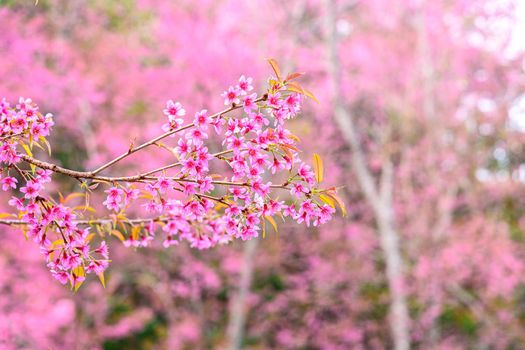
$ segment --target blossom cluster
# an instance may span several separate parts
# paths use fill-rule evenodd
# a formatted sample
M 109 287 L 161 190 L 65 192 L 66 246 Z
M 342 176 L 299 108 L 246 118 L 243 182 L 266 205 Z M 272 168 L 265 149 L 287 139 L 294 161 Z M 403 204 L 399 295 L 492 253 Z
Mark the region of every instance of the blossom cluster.
M 205 110 L 197 111 L 189 121 L 192 126 L 177 133 L 178 137 L 174 150 L 179 160 L 178 167 L 170 174 L 165 173 L 145 185 L 142 190 L 148 200 L 142 204 L 147 212 L 164 219 L 158 221 L 162 227 L 164 246 L 176 245 L 183 240 L 188 241 L 192 248 L 205 249 L 237 239 L 247 240 L 258 236 L 267 220 L 274 223 L 273 216 L 290 217 L 299 223 L 318 225 L 329 220 L 335 210 L 331 205 L 315 199 L 316 184 L 314 170 L 300 159 L 296 146 L 297 138 L 284 127 L 286 121 L 297 116 L 301 109 L 303 100 L 300 93 L 286 91 L 286 85 L 275 85 L 262 97 L 258 98 L 256 93 L 248 94 L 252 89 L 252 79 L 241 76 L 237 85 L 231 86 L 222 94 L 226 105 L 240 106 L 244 113 L 235 117 L 224 114 L 211 115 Z M 126 186 L 118 185 L 108 190 L 105 203 L 108 209 L 118 211 L 127 206 L 132 198 L 138 198 L 138 192 L 132 195 Z M 175 130 L 184 124 L 185 111 L 180 103 L 169 100 L 164 111 L 169 121 L 163 127 L 164 131 Z M 153 221 L 139 236 L 129 236 L 125 243 L 129 246 L 147 246 L 152 240 L 155 225 Z M 215 181 L 209 170 L 213 161 L 226 163 L 230 173 L 223 181 Z M 223 147 L 218 156 L 210 152 L 207 144 L 214 135 L 220 139 Z M 273 184 L 268 178 L 274 177 L 284 172 L 283 184 Z M 289 201 L 279 200 L 278 190 L 281 198 L 288 197 Z
M 18 217 L 23 225 L 24 235 L 38 244 L 42 253 L 46 258 L 48 267 L 55 278 L 64 284 L 70 282 L 73 287 L 78 286 L 85 278 L 85 273 L 92 273 L 101 274 L 108 267 L 108 248 L 103 240 L 97 248 L 90 248 L 90 227 L 80 227 L 75 221 L 76 216 L 72 209 L 57 203 L 52 198 L 47 198 L 43 192 L 47 183 L 51 182 L 52 171 L 44 169 L 34 169 L 30 171 L 22 169 L 17 165 L 21 162 L 21 154 L 17 152 L 17 146 L 21 145 L 29 153 L 34 144 L 40 145 L 37 140 L 45 142 L 45 136 L 49 135 L 50 129 L 53 125 L 53 119 L 51 114 L 42 115 L 35 104 L 29 99 L 20 98 L 18 103 L 13 108 L 4 98 L 0 103 L 1 144 L 0 149 L 0 160 L 5 166 L 5 174 L 0 180 L 3 191 L 16 190 L 20 179 L 24 184 L 19 186 L 20 197 L 13 196 L 7 203 L 18 211 Z M 14 172 L 19 178 L 9 176 Z
M 2 142 L 0 149 L 0 161 L 9 164 L 17 163 L 20 160 L 16 152 L 16 147 L 18 144 L 15 139 L 19 136 L 25 136 L 32 139 L 39 139 L 49 135 L 50 129 L 54 124 L 53 119 L 51 114 L 42 115 L 38 110 L 38 106 L 32 102 L 32 100 L 21 97 L 15 107 L 11 107 L 4 97 L 0 102 L 0 139 L 3 141 L 9 140 L 9 142 Z
M 155 140 L 170 136 L 175 137 L 172 147 L 177 159 L 176 163 L 132 177 L 100 177 L 97 171 L 82 173 L 66 169 L 31 158 L 33 146 L 49 145 L 45 139 L 53 123 L 52 115 L 42 115 L 32 100 L 21 98 L 16 106 L 12 108 L 4 99 L 0 107 L 1 124 L 0 161 L 4 164 L 5 176 L 0 181 L 3 191 L 18 190 L 21 196 L 11 198 L 9 204 L 18 210 L 18 220 L 28 238 L 38 243 L 52 273 L 61 283 L 69 282 L 75 288 L 83 281 L 85 274 L 94 273 L 103 279 L 103 273 L 108 265 L 108 249 L 104 240 L 93 249 L 90 244 L 95 234 L 89 232 L 94 226 L 99 232 L 103 222 L 110 223 L 109 234 L 117 235 L 127 247 L 144 247 L 153 243 L 156 232 L 161 232 L 164 248 L 186 241 L 194 248 L 205 249 L 237 239 L 246 240 L 258 237 L 268 223 L 277 229 L 275 217 L 292 219 L 299 223 L 316 226 L 326 222 L 333 216 L 337 199 L 333 189 L 325 190 L 318 188 L 323 166 L 313 169 L 299 158 L 298 138 L 285 128 L 285 122 L 298 116 L 302 108 L 303 94 L 298 84 L 288 86 L 286 80 L 270 78 L 270 87 L 260 96 L 253 91 L 252 78 L 241 76 L 237 84 L 229 87 L 222 95 L 228 109 L 211 115 L 207 110 L 196 111 L 190 119 L 180 102 L 168 101 L 163 112 L 168 121 L 161 126 L 165 133 Z M 104 218 L 81 218 L 84 214 L 44 194 L 45 185 L 50 182 L 52 172 L 59 172 L 82 180 L 84 191 L 90 191 L 102 183 L 106 197 L 102 204 L 112 213 Z M 111 167 L 127 154 L 100 168 Z M 130 213 L 145 216 L 138 219 L 127 218 Z M 118 224 L 123 227 L 124 235 L 116 229 Z M 20 165 L 25 162 L 29 164 L 29 169 Z M 146 148 L 147 144 L 130 153 Z M 25 153 L 21 153 L 17 146 L 21 146 Z

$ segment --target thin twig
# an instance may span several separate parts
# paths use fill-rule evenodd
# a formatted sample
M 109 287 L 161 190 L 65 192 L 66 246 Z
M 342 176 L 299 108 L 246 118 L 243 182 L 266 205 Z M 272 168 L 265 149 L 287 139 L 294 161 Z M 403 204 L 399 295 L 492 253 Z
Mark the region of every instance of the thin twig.
M 142 149 L 154 144 L 159 141 L 169 136 L 179 132 L 190 128 L 194 126 L 194 123 L 192 123 L 177 129 L 171 130 L 148 141 L 136 147 L 132 147 L 126 152 L 117 157 L 105 164 L 94 170 L 88 173 L 95 175 L 99 173 L 105 169 L 113 165 L 123 159 L 134 153 L 139 151 Z M 243 106 L 241 105 L 232 104 L 230 107 L 212 115 L 211 118 L 214 119 L 239 108 Z M 263 101 L 267 98 L 265 94 L 264 96 L 259 98 L 254 101 L 255 103 Z

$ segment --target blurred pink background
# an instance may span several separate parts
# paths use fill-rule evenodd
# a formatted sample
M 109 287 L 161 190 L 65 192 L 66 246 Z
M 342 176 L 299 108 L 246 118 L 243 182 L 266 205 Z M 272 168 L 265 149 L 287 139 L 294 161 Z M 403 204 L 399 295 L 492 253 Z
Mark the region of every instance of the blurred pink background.
M 93 278 L 75 294 L 52 279 L 37 248 L 16 231 L 0 227 L 0 349 L 408 349 L 525 349 L 525 140 L 523 26 L 519 1 L 464 0 L 450 1 L 410 0 L 171 1 L 149 0 L 40 0 L 36 6 L 32 1 L 4 0 L 0 2 L 0 98 L 31 97 L 45 111 L 54 113 L 56 124 L 51 141 L 57 163 L 76 169 L 89 169 L 123 152 L 132 140 L 144 140 L 157 134 L 163 122 L 162 108 L 168 98 L 182 102 L 188 111 L 220 109 L 222 101 L 220 94 L 242 74 L 253 77 L 259 92 L 272 72 L 265 59 L 273 56 L 285 71 L 307 72 L 301 84 L 313 91 L 321 103 L 307 102 L 302 116 L 289 124 L 300 138 L 305 160 L 315 151 L 323 157 L 328 185 L 340 186 L 350 214 L 317 229 L 284 224 L 277 235 L 200 252 L 186 247 L 135 249 L 123 247 L 117 239 L 109 243 L 112 259 L 105 289 Z M 169 160 L 168 155 L 133 157 L 123 169 L 150 168 Z M 56 191 L 70 191 L 76 183 L 66 181 L 56 184 Z M 8 194 L 2 194 L 2 208 L 7 211 Z

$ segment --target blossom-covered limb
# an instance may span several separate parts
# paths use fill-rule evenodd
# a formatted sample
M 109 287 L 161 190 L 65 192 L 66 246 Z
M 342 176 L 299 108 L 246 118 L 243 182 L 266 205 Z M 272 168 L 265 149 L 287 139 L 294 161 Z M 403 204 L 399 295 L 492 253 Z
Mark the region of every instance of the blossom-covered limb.
M 69 282 L 75 291 L 89 273 L 102 274 L 109 264 L 107 247 L 104 240 L 95 249 L 96 231 L 103 237 L 116 236 L 128 247 L 146 247 L 152 244 L 157 232 L 162 231 L 164 248 L 185 241 L 193 248 L 206 249 L 238 239 L 249 240 L 265 234 L 266 221 L 277 229 L 275 217 L 290 218 L 299 223 L 317 226 L 330 220 L 337 204 L 343 208 L 334 188 L 321 188 L 323 168 L 319 156 L 314 155 L 314 169 L 301 160 L 297 139 L 285 126 L 286 121 L 297 117 L 301 111 L 304 91 L 298 83 L 291 84 L 279 79 L 269 79 L 270 85 L 260 98 L 252 92 L 251 78 L 243 77 L 223 95 L 231 106 L 221 112 L 209 115 L 205 109 L 195 112 L 193 121 L 183 126 L 186 112 L 181 103 L 169 100 L 164 111 L 167 121 L 162 127 L 165 133 L 141 144 L 93 171 L 77 171 L 38 159 L 33 154 L 34 146 L 49 146 L 46 139 L 54 122 L 51 114 L 42 115 L 33 100 L 21 98 L 14 108 L 4 99 L 0 106 L 0 159 L 7 174 L 0 182 L 4 191 L 17 190 L 21 195 L 12 197 L 8 204 L 17 209 L 17 214 L 3 216 L 0 224 L 18 226 L 40 246 L 53 276 L 63 283 Z M 169 136 L 178 136 L 174 145 L 161 144 L 176 156 L 177 162 L 132 176 L 105 176 L 98 174 L 139 150 L 155 144 Z M 54 173 L 65 175 L 80 181 L 82 192 L 54 199 L 52 194 L 46 193 L 46 188 Z M 99 198 L 95 193 L 99 187 L 104 189 L 105 199 L 102 203 L 111 214 L 101 215 L 88 203 Z M 221 141 L 211 147 L 222 146 L 222 150 L 212 154 L 208 146 L 212 131 Z M 85 204 L 78 206 L 68 206 L 68 201 L 79 197 L 85 198 Z M 20 175 L 18 180 L 9 174 L 13 169 Z M 227 113 L 238 109 L 240 114 L 233 117 Z M 23 161 L 29 165 L 29 169 L 19 166 Z M 280 190 L 279 196 L 273 192 L 274 188 Z

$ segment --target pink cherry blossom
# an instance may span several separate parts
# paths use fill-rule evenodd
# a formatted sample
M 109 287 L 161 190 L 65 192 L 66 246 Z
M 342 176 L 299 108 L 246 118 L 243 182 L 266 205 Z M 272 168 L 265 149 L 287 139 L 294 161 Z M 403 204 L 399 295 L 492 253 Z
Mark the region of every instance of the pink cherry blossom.
M 207 110 L 200 110 L 202 111 L 196 113 L 195 116 L 194 123 L 196 127 L 202 130 L 207 130 L 210 123 L 211 123 L 212 119 L 207 114 Z
M 16 185 L 18 182 L 18 180 L 12 177 L 5 177 L 1 179 L 2 186 L 2 190 L 4 191 L 8 191 L 10 189 L 16 189 L 17 186 Z
M 224 92 L 220 95 L 224 98 L 224 104 L 227 105 L 235 104 L 239 104 L 240 101 L 239 96 L 239 92 L 237 88 L 232 86 L 231 86 Z
M 237 85 L 240 92 L 244 95 L 253 90 L 252 81 L 254 80 L 250 77 L 245 77 L 243 74 L 239 79 L 238 85 Z
M 245 97 L 244 96 L 243 103 L 244 110 L 246 113 L 250 113 L 253 110 L 258 108 L 257 103 L 254 101 L 257 99 L 257 95 L 258 94 L 254 93 Z

